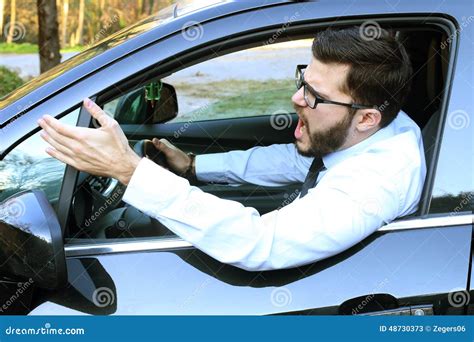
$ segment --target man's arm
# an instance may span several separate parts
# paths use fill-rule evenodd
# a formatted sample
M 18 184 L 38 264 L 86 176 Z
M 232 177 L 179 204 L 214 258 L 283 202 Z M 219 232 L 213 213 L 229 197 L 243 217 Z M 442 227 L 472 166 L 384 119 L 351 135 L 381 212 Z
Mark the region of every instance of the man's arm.
M 256 147 L 243 151 L 232 151 L 224 153 L 219 153 L 200 155 L 196 156 L 195 169 L 198 180 L 205 182 L 227 183 L 231 184 L 250 183 L 265 186 L 281 186 L 291 183 L 296 183 L 303 182 L 310 166 L 312 158 L 302 156 L 298 153 L 294 144 L 276 144 L 264 147 Z
M 393 171 L 368 167 L 362 171 L 346 165 L 325 175 L 316 188 L 310 190 L 307 196 L 296 200 L 283 208 L 261 216 L 254 208 L 245 207 L 238 202 L 221 199 L 189 185 L 188 181 L 160 167 L 148 160 L 142 159 L 131 180 L 123 198 L 126 202 L 158 220 L 179 236 L 188 241 L 207 254 L 224 263 L 228 263 L 247 270 L 268 270 L 299 266 L 332 256 L 350 247 L 369 235 L 385 223 L 395 219 L 400 213 L 400 198 L 396 179 L 389 181 Z M 416 168 L 412 168 L 406 172 L 416 173 Z
M 250 183 L 265 186 L 281 186 L 290 183 L 298 183 L 303 182 L 307 173 L 313 158 L 303 157 L 298 153 L 294 144 L 276 144 L 266 147 L 260 146 L 245 150 L 234 151 L 199 155 L 195 156 L 194 163 L 191 157 L 165 139 L 154 138 L 153 145 L 165 155 L 169 167 L 176 175 L 187 176 L 194 175 L 199 181 L 206 182 L 237 184 Z

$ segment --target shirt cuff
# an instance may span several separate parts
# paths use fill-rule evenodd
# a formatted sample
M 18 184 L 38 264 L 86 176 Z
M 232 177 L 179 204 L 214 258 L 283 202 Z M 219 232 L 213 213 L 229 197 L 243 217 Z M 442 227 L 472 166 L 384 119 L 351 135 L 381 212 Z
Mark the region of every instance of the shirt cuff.
M 197 155 L 195 161 L 195 170 L 197 179 L 202 182 L 221 182 L 223 183 L 227 181 L 224 176 L 226 171 L 224 167 L 224 163 L 223 161 L 225 153 L 213 153 L 209 154 Z
M 144 212 L 149 212 L 151 209 L 155 214 L 166 208 L 177 199 L 180 195 L 189 191 L 190 185 L 186 179 L 178 176 L 153 162 L 147 158 L 142 158 L 133 174 L 124 194 L 122 199 L 125 202 Z

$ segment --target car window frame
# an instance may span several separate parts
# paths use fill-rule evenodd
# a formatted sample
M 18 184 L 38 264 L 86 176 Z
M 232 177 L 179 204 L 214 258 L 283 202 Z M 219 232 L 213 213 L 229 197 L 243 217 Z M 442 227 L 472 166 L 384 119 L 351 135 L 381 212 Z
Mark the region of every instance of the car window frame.
M 87 248 L 91 248 L 92 253 L 105 254 L 127 251 L 145 250 L 164 251 L 183 248 L 195 248 L 179 237 L 175 236 L 169 237 L 152 237 L 146 238 L 142 241 L 135 241 L 128 239 L 124 239 L 120 241 L 97 241 L 90 245 L 85 241 L 78 242 L 76 246 L 75 241 L 71 241 L 66 245 L 67 255 L 74 256 L 82 255 Z M 397 230 L 416 229 L 427 228 L 437 226 L 447 227 L 466 223 L 472 219 L 471 215 L 464 215 L 451 220 L 445 218 L 438 215 L 426 216 L 427 212 L 427 205 L 424 205 L 419 215 L 406 218 L 402 218 L 380 228 L 379 231 L 388 232 Z M 115 85 L 111 91 L 100 94 L 97 98 L 97 103 L 104 103 L 110 100 L 118 93 L 123 92 L 124 87 L 135 82 L 134 77 L 130 77 L 119 85 Z M 169 61 L 153 71 L 149 71 L 147 76 L 142 73 L 137 73 L 136 76 L 145 79 L 150 79 L 161 75 L 163 77 L 170 74 L 173 69 L 173 61 Z M 201 50 L 197 51 L 188 51 L 187 57 L 193 62 L 183 63 L 179 63 L 182 69 L 209 59 Z M 432 184 L 434 177 L 432 174 L 436 168 L 440 142 L 435 153 L 431 169 L 427 171 L 427 175 L 431 173 L 431 178 L 427 178 L 426 182 L 431 182 L 426 188 L 425 196 L 430 197 Z M 452 53 L 457 49 L 454 49 L 450 54 L 450 60 L 454 61 L 448 65 L 448 72 L 446 80 L 446 90 L 450 89 L 453 75 L 452 72 L 455 64 Z M 446 91 L 442 100 L 440 110 L 443 111 L 438 125 L 444 123 L 446 116 L 446 110 L 449 91 Z M 237 37 L 233 37 L 233 40 L 240 41 L 250 38 L 261 37 L 268 33 L 263 31 L 254 33 L 250 35 L 244 35 Z M 250 42 L 239 46 L 241 48 L 233 48 L 226 50 L 227 53 L 244 50 L 255 44 Z M 403 18 L 399 19 L 393 18 L 388 22 L 403 26 Z M 295 29 L 296 36 L 303 38 L 308 36 L 308 33 L 303 33 Z M 326 22 L 327 23 L 317 23 L 317 27 L 330 25 Z M 438 140 L 442 131 L 442 127 L 438 126 Z M 313 30 L 312 26 L 311 28 L 306 27 L 307 31 Z M 209 51 L 210 46 L 202 50 Z M 289 29 L 288 36 L 293 32 Z M 424 202 L 420 201 L 421 204 L 426 203 L 426 197 Z M 200 58 L 194 57 L 201 54 Z M 125 245 L 130 243 L 129 248 Z M 358 23 L 363 22 L 361 18 Z M 295 34 L 290 39 L 294 39 Z
M 452 89 L 454 85 L 459 86 L 455 83 L 460 83 L 459 76 L 456 80 L 454 70 L 464 67 L 462 64 L 462 50 L 466 48 L 466 40 L 459 39 L 459 36 L 468 34 L 468 32 L 463 32 L 463 28 L 459 29 L 460 25 L 457 23 L 458 27 L 453 34 L 449 35 L 444 44 L 450 47 L 449 63 L 446 82 L 450 86 L 446 86 L 443 100 L 440 108 L 441 112 L 440 119 L 437 130 L 437 141 L 434 152 L 431 172 L 427 174 L 427 180 L 429 175 L 431 176 L 430 183 L 430 189 L 425 194 L 423 199 L 426 205 L 426 212 L 429 217 L 451 217 L 455 216 L 468 217 L 472 217 L 471 224 L 474 222 L 474 217 L 472 209 L 467 206 L 464 209 L 462 202 L 469 197 L 471 202 L 474 194 L 474 188 L 468 188 L 461 191 L 458 196 L 462 193 L 469 194 L 465 199 L 464 197 L 452 211 L 446 208 L 441 209 L 432 207 L 432 201 L 441 198 L 433 196 L 434 188 L 442 177 L 446 177 L 445 173 L 439 174 L 440 158 L 447 158 L 451 153 L 444 151 L 444 147 L 449 145 L 450 135 L 454 134 L 448 130 L 455 131 L 455 129 L 450 128 L 449 115 L 460 111 L 452 108 L 454 106 L 450 100 Z M 465 149 L 464 145 L 457 146 L 460 150 Z M 466 108 L 470 108 L 467 99 L 465 103 Z M 469 126 L 469 119 L 473 115 L 467 116 L 468 128 Z M 473 161 L 463 159 L 466 164 Z M 443 141 L 447 136 L 449 141 Z M 465 210 L 457 211 L 458 208 Z M 457 62 L 460 58 L 461 62 Z

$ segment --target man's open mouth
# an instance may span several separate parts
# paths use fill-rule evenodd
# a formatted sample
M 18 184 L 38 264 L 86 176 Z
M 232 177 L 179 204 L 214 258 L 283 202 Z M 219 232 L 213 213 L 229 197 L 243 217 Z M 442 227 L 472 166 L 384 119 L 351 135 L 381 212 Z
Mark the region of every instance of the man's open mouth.
M 303 135 L 304 130 L 306 126 L 303 120 L 299 117 L 298 120 L 297 126 L 294 132 L 294 135 L 297 140 L 301 139 L 301 138 Z

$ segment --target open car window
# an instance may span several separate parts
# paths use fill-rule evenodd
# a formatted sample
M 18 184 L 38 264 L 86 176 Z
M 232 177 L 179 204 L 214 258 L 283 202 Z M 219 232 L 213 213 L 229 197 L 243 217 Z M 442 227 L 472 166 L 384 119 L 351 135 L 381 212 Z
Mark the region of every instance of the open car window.
M 277 112 L 292 113 L 291 95 L 295 92 L 294 73 L 295 65 L 308 63 L 311 57 L 311 41 L 305 38 L 289 43 L 275 44 L 275 47 L 262 46 L 263 42 L 248 49 L 216 57 L 211 53 L 208 60 L 186 67 L 181 67 L 161 79 L 156 77 L 145 82 L 140 86 L 134 85 L 120 95 L 101 104 L 111 115 L 122 120 L 122 126 L 135 125 L 129 136 L 131 146 L 142 138 L 145 131 L 152 136 L 155 129 L 164 129 L 167 125 L 177 127 L 195 124 L 205 131 L 208 123 L 241 118 L 243 123 L 254 116 L 271 115 Z M 154 237 L 167 237 L 174 235 L 159 222 L 120 201 L 121 195 L 125 189 L 112 180 L 83 175 L 79 180 L 75 196 L 72 236 L 79 238 L 100 240 L 105 239 L 128 239 Z M 433 162 L 433 144 L 436 144 L 436 133 L 440 123 L 441 95 L 446 86 L 446 73 L 449 56 L 446 48 L 446 55 L 435 54 L 437 49 L 446 37 L 445 32 L 412 27 L 408 29 L 399 28 L 394 32 L 407 49 L 415 71 L 411 93 L 403 109 L 422 128 L 428 165 Z M 142 112 L 144 108 L 153 108 L 153 104 L 147 99 L 148 85 L 153 84 L 160 90 L 160 83 L 168 84 L 175 90 L 179 109 L 177 116 L 161 125 L 147 119 L 146 113 Z M 278 53 L 278 47 L 282 52 L 294 49 L 299 52 L 295 54 L 293 67 L 283 68 L 279 74 L 272 71 L 279 66 L 269 63 L 270 56 Z M 222 78 L 237 59 L 242 67 L 238 74 L 243 76 L 239 80 Z M 245 70 L 245 64 L 258 65 L 257 70 Z M 128 105 L 130 111 L 122 111 L 120 106 Z M 435 128 L 425 134 L 427 126 Z M 197 153 L 209 153 L 206 148 Z M 190 141 L 186 146 L 192 147 L 194 142 Z M 252 58 L 244 57 L 247 51 Z M 260 194 L 268 198 L 268 192 Z M 209 71 L 214 64 L 216 70 Z M 121 113 L 125 113 L 129 116 L 124 118 Z M 226 192 L 221 193 L 226 199 Z M 292 197 L 287 204 L 297 197 Z M 278 209 L 278 205 L 271 209 Z
M 146 122 L 146 110 L 150 111 L 155 102 L 159 100 L 163 89 L 162 82 L 171 85 L 175 90 L 178 102 L 178 112 L 176 117 L 166 123 L 178 123 L 235 118 L 283 113 L 293 113 L 294 109 L 290 99 L 295 90 L 294 76 L 296 64 L 310 63 L 312 39 L 299 39 L 286 42 L 259 46 L 211 58 L 205 61 L 177 71 L 160 80 L 154 80 L 143 87 L 129 91 L 122 95 L 104 104 L 104 109 L 113 116 L 120 124 L 142 124 Z M 151 97 L 150 93 L 157 93 L 155 100 Z

